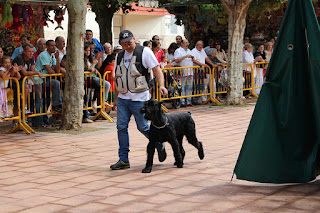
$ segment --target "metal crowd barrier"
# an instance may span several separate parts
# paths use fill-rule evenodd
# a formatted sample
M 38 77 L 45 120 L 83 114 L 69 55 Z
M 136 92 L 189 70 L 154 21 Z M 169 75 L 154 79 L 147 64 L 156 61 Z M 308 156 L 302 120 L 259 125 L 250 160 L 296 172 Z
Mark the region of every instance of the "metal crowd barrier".
M 268 66 L 269 62 L 259 62 L 255 64 L 254 63 L 255 73 L 256 73 L 254 79 L 253 90 L 256 95 L 259 95 L 260 93 L 260 91 L 264 82 L 264 76 Z
M 193 67 L 180 67 L 164 68 L 162 69 L 164 76 L 165 86 L 168 91 L 168 97 L 161 97 L 161 94 L 157 93 L 158 94 L 156 99 L 159 101 L 171 101 L 173 106 L 178 109 L 181 103 L 181 99 L 188 99 L 183 103 L 186 104 L 191 103 L 193 97 L 197 102 L 200 98 L 205 104 L 209 101 L 216 102 L 218 101 L 211 95 L 213 82 L 212 81 L 213 77 L 213 73 L 210 67 L 203 67 L 195 66 Z
M 14 133 L 21 129 L 25 132 L 25 133 L 30 134 L 30 132 L 27 126 L 25 126 L 21 119 L 20 94 L 21 96 L 20 89 L 20 85 L 18 79 L 13 77 L 7 77 L 3 79 L 1 77 L 0 80 L 3 80 L 4 86 L 3 88 L 0 88 L 1 97 L 1 103 L 0 115 L 1 113 L 0 119 L 3 121 L 17 120 L 17 122 L 12 128 L 9 132 L 10 133 Z M 14 105 L 14 99 L 16 99 L 16 107 L 17 111 L 15 115 L 13 111 Z M 9 89 L 10 99 L 7 95 L 7 92 Z M 8 87 L 4 85 L 6 85 L 6 81 L 8 81 Z M 3 109 L 6 111 L 6 115 L 2 114 L 4 113 Z M 10 105 L 9 107 L 7 106 Z
M 49 88 L 43 85 L 36 82 L 35 78 L 38 78 L 38 75 L 31 76 L 27 76 L 23 79 L 22 83 L 23 87 L 22 94 L 22 109 L 26 109 L 34 113 L 26 115 L 24 110 L 21 111 L 22 117 L 22 125 L 28 130 L 28 134 L 36 132 L 26 123 L 26 118 L 32 118 L 51 115 L 53 119 L 54 118 L 58 117 L 60 113 L 58 113 L 52 110 L 52 104 L 54 93 L 52 86 L 52 81 L 57 79 L 60 83 L 61 98 L 63 98 L 63 74 L 44 74 L 43 77 L 43 82 L 49 81 Z M 97 106 L 94 106 L 92 99 L 90 99 L 92 92 L 94 88 L 93 83 L 96 77 L 93 77 L 94 72 L 84 72 L 84 77 L 85 97 L 89 97 L 84 101 L 85 105 L 83 110 L 100 109 L 92 120 L 95 120 L 102 116 L 109 121 L 113 123 L 113 119 L 105 112 L 104 96 L 105 89 L 105 83 L 102 79 L 100 73 L 97 73 L 97 77 L 99 78 L 100 87 L 99 98 L 97 98 Z M 24 88 L 27 87 L 31 88 L 27 94 L 24 92 L 28 91 Z M 86 100 L 91 100 L 90 103 Z M 42 102 L 36 102 L 38 101 L 43 101 Z
M 101 102 L 102 106 L 101 109 L 94 118 L 94 120 L 100 118 L 100 117 L 104 117 L 107 120 L 111 122 L 115 122 L 114 121 L 106 112 L 106 107 L 104 103 L 108 100 L 105 100 L 105 79 L 106 81 L 107 77 L 110 77 L 111 73 L 111 71 L 108 71 L 104 73 L 103 78 L 102 80 L 100 77 L 100 80 L 104 83 L 100 84 L 102 85 L 101 91 L 101 95 L 100 100 L 102 100 Z M 112 103 L 112 95 L 111 98 L 110 105 L 114 105 Z
M 164 98 L 159 93 L 157 83 L 153 90 L 152 96 L 159 101 L 172 101 L 175 108 L 176 108 L 175 104 L 183 98 L 187 98 L 207 96 L 207 100 L 202 103 L 205 104 L 211 101 L 217 104 L 221 104 L 217 97 L 219 94 L 227 94 L 227 87 L 228 69 L 227 65 L 221 65 L 211 69 L 208 67 L 183 67 L 163 68 L 162 70 L 164 74 L 165 86 L 168 90 L 168 97 Z M 257 97 L 259 95 L 263 82 L 264 73 L 266 69 L 268 62 L 260 62 L 255 64 L 247 63 L 243 64 L 243 76 L 244 80 L 243 87 L 243 91 L 249 91 L 247 97 L 251 95 Z M 182 91 L 182 86 L 186 86 L 191 85 L 193 93 L 187 93 Z M 192 73 L 194 78 L 186 78 L 185 74 L 187 72 Z M 162 108 L 166 110 L 168 110 L 164 107 Z

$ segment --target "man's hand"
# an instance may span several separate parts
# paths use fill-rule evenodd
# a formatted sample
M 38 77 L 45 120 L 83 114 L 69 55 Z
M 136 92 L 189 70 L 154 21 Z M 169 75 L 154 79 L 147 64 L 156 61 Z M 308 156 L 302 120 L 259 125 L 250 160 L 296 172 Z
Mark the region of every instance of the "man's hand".
M 98 59 L 102 58 L 103 54 L 103 52 L 97 52 L 96 57 Z
M 56 49 L 55 56 L 56 59 L 59 58 L 59 51 L 57 50 Z
M 167 89 L 163 86 L 161 86 L 160 85 L 159 90 L 163 97 L 167 97 L 168 93 Z
M 14 74 L 20 71 L 18 70 L 21 70 L 21 66 L 19 66 L 15 63 L 12 67 L 12 73 Z
M 36 72 L 36 73 L 41 79 L 43 76 L 41 72 Z

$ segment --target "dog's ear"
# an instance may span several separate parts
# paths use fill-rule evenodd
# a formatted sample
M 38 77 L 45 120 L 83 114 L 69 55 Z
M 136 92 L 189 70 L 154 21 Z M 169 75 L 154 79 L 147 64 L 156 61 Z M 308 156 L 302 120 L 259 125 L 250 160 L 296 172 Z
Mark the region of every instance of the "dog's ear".
M 158 102 L 158 108 L 160 113 L 163 113 L 162 107 L 162 103 L 164 102 Z

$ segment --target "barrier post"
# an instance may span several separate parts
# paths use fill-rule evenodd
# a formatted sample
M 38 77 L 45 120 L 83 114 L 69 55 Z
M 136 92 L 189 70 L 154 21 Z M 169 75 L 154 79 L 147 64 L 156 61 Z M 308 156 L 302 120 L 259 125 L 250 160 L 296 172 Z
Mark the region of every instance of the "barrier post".
M 96 120 L 100 118 L 101 117 L 103 117 L 110 122 L 114 122 L 114 120 L 107 114 L 105 110 L 106 109 L 105 102 L 108 100 L 105 100 L 105 80 L 107 75 L 111 74 L 111 71 L 108 71 L 104 73 L 103 78 L 102 79 L 100 73 L 97 74 L 100 76 L 100 83 L 101 87 L 100 92 L 100 96 L 101 108 L 99 112 L 97 113 L 93 119 L 94 120 Z
M 250 64 L 251 70 L 251 77 L 250 75 L 251 79 L 251 88 L 250 86 L 251 91 L 247 96 L 246 94 L 246 98 L 250 96 L 251 95 L 257 98 L 258 98 L 258 96 L 254 91 L 254 87 L 255 89 L 254 84 L 254 80 L 255 80 L 254 76 L 256 71 L 255 66 L 254 64 Z
M 206 104 L 211 101 L 212 103 L 216 103 L 217 105 L 221 105 L 221 103 L 213 96 L 217 94 L 217 92 L 215 92 L 215 83 L 214 85 L 216 73 L 218 74 L 218 68 L 216 67 L 212 69 L 209 66 L 208 70 L 209 68 L 209 82 L 210 94 L 210 98 L 202 104 Z
M 5 86 L 5 82 L 7 79 L 10 83 L 10 88 L 12 92 L 13 90 L 12 86 L 14 80 L 16 87 L 16 91 L 13 92 L 16 92 L 17 103 L 18 115 L 12 117 L 8 117 L 2 118 L 0 119 L 6 121 L 13 120 L 17 120 L 17 121 L 16 125 L 7 133 L 15 133 L 19 130 L 21 129 L 22 130 L 27 134 L 31 134 L 31 132 L 25 127 L 21 121 L 21 113 L 20 100 L 21 96 L 20 89 L 19 81 L 16 78 L 12 77 L 7 77 L 3 79 L 2 79 Z M 6 101 L 8 100 L 6 97 Z
M 43 78 L 44 78 L 43 82 L 44 86 L 44 90 L 42 92 L 41 86 L 42 88 L 42 84 L 40 84 L 41 79 L 38 75 L 28 76 L 25 77 L 22 82 L 22 88 L 23 86 L 22 93 L 22 125 L 32 133 L 36 133 L 35 132 L 26 122 L 26 117 L 30 118 L 42 116 L 47 115 L 55 115 L 60 114 L 51 110 L 49 113 L 48 107 L 49 108 L 46 103 L 47 95 L 47 90 L 46 86 L 47 78 L 49 78 L 50 85 L 49 88 L 49 92 L 50 102 L 52 99 L 53 94 L 52 83 L 52 77 L 59 77 L 60 75 L 60 84 L 62 83 L 61 78 L 63 75 L 60 73 L 57 74 L 43 74 Z M 29 82 L 29 78 L 33 78 L 33 91 L 34 107 L 33 114 L 26 116 L 24 110 L 26 106 L 25 90 L 26 82 Z M 40 111 L 41 112 L 37 113 L 36 108 L 36 95 L 35 90 L 39 90 L 39 98 L 41 101 L 42 97 L 42 93 L 44 93 L 44 108 L 41 104 L 40 106 Z M 35 82 L 34 77 L 38 77 L 39 78 L 39 82 L 38 86 L 39 86 L 37 89 Z M 28 110 L 32 111 L 30 107 L 27 107 Z

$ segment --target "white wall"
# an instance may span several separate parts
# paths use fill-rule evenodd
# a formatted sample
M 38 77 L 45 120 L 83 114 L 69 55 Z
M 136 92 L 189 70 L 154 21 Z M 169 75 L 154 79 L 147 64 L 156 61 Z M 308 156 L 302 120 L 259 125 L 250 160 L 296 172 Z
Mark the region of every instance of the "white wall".
M 54 40 L 57 36 L 62 36 L 66 39 L 67 39 L 68 21 L 68 14 L 67 9 L 64 16 L 64 20 L 62 22 L 62 26 L 64 29 L 65 30 L 60 29 L 54 30 L 57 25 L 58 24 L 54 21 L 54 23 L 48 22 L 49 27 L 44 27 L 44 33 L 45 37 L 47 40 L 52 39 Z M 97 22 L 95 21 L 95 17 L 96 17 L 95 13 L 90 10 L 92 9 L 88 9 L 86 19 L 86 29 L 91 29 L 93 32 L 94 38 L 100 38 L 99 26 Z M 54 20 L 54 13 L 52 10 L 50 13 L 50 16 L 51 20 Z
M 132 31 L 136 38 L 138 40 L 142 42 L 146 40 L 150 40 L 153 35 L 159 35 L 161 42 L 162 47 L 167 48 L 171 42 L 175 42 L 176 35 L 180 35 L 184 36 L 184 26 L 178 26 L 176 34 L 171 34 L 171 15 L 161 16 L 152 15 L 148 15 L 130 14 L 130 13 L 126 15 L 118 14 L 114 16 L 119 18 L 114 18 L 114 26 L 115 26 L 113 30 L 114 34 L 114 44 L 118 46 L 118 33 L 122 30 L 127 29 Z M 54 21 L 54 23 L 48 22 L 49 27 L 44 27 L 44 35 L 47 40 L 52 39 L 54 40 L 57 36 L 63 36 L 67 41 L 68 18 L 68 14 L 67 9 L 62 24 L 63 30 L 60 29 L 54 30 L 57 25 L 58 24 Z M 95 13 L 88 9 L 86 20 L 86 29 L 91 29 L 93 32 L 93 36 L 99 40 L 100 40 L 99 26 L 95 19 Z M 54 14 L 52 10 L 50 13 L 50 18 L 54 20 Z M 122 26 L 120 26 L 122 22 Z
M 138 15 L 129 13 L 129 14 L 123 16 L 123 29 L 131 30 L 137 40 L 142 42 L 146 40 L 151 40 L 153 35 L 157 35 L 160 37 L 160 41 L 163 48 L 167 48 L 172 42 L 175 42 L 176 35 L 184 35 L 184 26 L 179 26 L 176 34 L 171 33 L 171 15 L 160 16 L 152 15 Z

